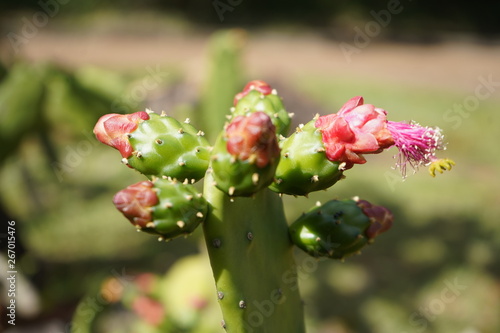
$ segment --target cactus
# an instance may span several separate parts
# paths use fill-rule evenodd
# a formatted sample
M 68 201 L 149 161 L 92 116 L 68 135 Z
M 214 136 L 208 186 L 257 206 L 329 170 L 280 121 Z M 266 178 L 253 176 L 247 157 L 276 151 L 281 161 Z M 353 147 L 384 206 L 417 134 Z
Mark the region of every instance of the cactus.
M 377 236 L 391 227 L 393 217 L 389 210 L 362 200 L 332 200 L 313 208 L 288 226 L 281 198 L 282 194 L 303 195 L 328 188 L 344 177 L 343 173 L 358 164 L 367 163 L 364 154 L 376 154 L 394 145 L 402 151 L 397 165 L 404 171 L 405 165 L 431 165 L 431 175 L 451 168 L 452 160 L 438 160 L 434 153 L 443 147 L 439 129 L 386 121 L 386 111 L 365 103 L 361 97 L 355 97 L 347 102 L 338 113 L 314 118 L 286 138 L 291 119 L 276 92 L 265 82 L 256 80 L 249 83 L 236 95 L 229 123 L 222 129 L 211 152 L 206 142 L 192 126 L 178 122 L 172 118 L 152 113 L 140 112 L 128 115 L 106 115 L 99 120 L 94 131 L 100 141 L 119 150 L 126 163 L 152 179 L 133 185 L 115 195 L 114 203 L 137 228 L 167 240 L 191 233 L 201 222 L 216 286 L 214 294 L 222 310 L 222 327 L 228 332 L 277 332 L 304 333 L 303 307 L 297 287 L 297 272 L 292 253 L 294 244 L 312 256 L 341 259 L 357 253 Z M 203 196 L 190 184 L 204 175 Z M 171 178 L 185 179 L 182 183 Z
M 203 136 L 203 132 L 197 130 L 190 124 L 188 119 L 182 123 L 164 114 L 159 115 L 151 112 L 139 112 L 129 115 L 112 114 L 101 117 L 96 126 L 96 132 L 99 140 L 119 150 L 123 158 L 122 162 L 149 177 L 155 176 L 160 177 L 164 176 L 182 180 L 187 179 L 194 183 L 202 178 L 208 166 L 209 154 L 209 146 L 207 141 Z
M 343 259 L 348 256 L 358 253 L 367 244 L 371 243 L 377 235 L 391 228 L 393 218 L 392 213 L 383 207 L 370 205 L 369 201 L 354 199 L 352 200 L 332 200 L 322 205 L 318 205 L 297 219 L 290 227 L 290 235 L 294 244 L 309 254 L 318 257 L 323 256 L 335 259 Z

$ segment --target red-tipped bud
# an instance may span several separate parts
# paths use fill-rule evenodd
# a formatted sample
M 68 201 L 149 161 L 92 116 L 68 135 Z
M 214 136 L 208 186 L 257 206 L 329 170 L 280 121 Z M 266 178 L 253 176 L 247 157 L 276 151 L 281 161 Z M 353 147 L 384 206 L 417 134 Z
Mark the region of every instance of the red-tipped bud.
M 358 207 L 360 207 L 365 215 L 370 219 L 370 226 L 366 229 L 365 234 L 368 239 L 373 239 L 378 235 L 390 229 L 393 223 L 393 215 L 386 207 L 373 205 L 369 202 L 365 200 L 358 200 L 356 203 Z
M 125 189 L 118 192 L 114 197 L 113 201 L 115 205 L 132 224 L 141 228 L 146 227 L 147 223 L 152 221 L 152 207 L 158 204 L 159 200 L 156 193 L 153 189 L 153 183 L 149 181 L 143 181 L 129 186 Z
M 346 162 L 345 168 L 349 169 L 355 164 L 364 164 L 366 161 L 362 154 L 371 153 L 378 153 L 394 144 L 394 141 L 387 127 L 386 111 L 369 104 L 363 104 L 363 97 L 357 96 L 348 101 L 337 113 L 319 117 L 314 125 L 322 132 L 322 140 L 325 146 L 327 158 L 333 162 Z
M 254 159 L 256 164 L 259 168 L 263 168 L 271 162 L 279 157 L 280 151 L 275 132 L 275 128 L 269 116 L 263 112 L 258 111 L 246 116 L 238 116 L 226 127 L 227 150 L 230 154 L 241 160 Z
M 255 90 L 265 95 L 267 95 L 271 94 L 272 90 L 271 86 L 265 82 L 261 80 L 254 80 L 247 83 L 247 84 L 242 91 L 235 96 L 234 101 L 233 101 L 235 106 L 236 105 L 240 99 L 241 99 L 248 94 L 251 90 Z
M 141 122 L 150 118 L 147 112 L 143 111 L 125 115 L 115 114 L 108 114 L 101 117 L 96 124 L 94 128 L 94 133 L 99 141 L 120 151 L 122 157 L 127 158 L 132 154 L 132 148 L 129 142 L 127 135 L 135 131 Z

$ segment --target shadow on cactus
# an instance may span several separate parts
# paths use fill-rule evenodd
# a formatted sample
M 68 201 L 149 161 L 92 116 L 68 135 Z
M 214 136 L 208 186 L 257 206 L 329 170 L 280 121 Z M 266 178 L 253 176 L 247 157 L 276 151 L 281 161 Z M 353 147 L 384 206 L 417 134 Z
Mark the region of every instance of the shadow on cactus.
M 431 175 L 451 168 L 453 161 L 436 157 L 435 153 L 444 148 L 443 137 L 439 128 L 423 127 L 414 123 L 400 123 L 387 121 L 387 111 L 365 103 L 362 97 L 353 97 L 335 114 L 317 116 L 288 135 L 292 115 L 287 113 L 278 93 L 264 81 L 250 81 L 234 99 L 234 107 L 228 110 L 227 121 L 212 148 L 201 132 L 186 122 L 182 123 L 164 114 L 159 115 L 150 111 L 124 115 L 104 115 L 93 130 L 101 142 L 119 150 L 123 164 L 146 175 L 150 179 L 133 185 L 115 195 L 114 204 L 138 230 L 154 234 L 167 241 L 181 235 L 187 236 L 202 224 L 216 287 L 214 292 L 223 313 L 222 326 L 227 332 L 304 332 L 303 306 L 297 287 L 297 274 L 292 251 L 294 245 L 313 256 L 342 259 L 355 254 L 392 226 L 393 214 L 387 209 L 356 198 L 351 200 L 332 200 L 323 204 L 319 203 L 292 223 L 286 222 L 281 196 L 286 195 L 302 196 L 312 192 L 327 189 L 343 178 L 343 174 L 356 165 L 367 163 L 365 155 L 379 153 L 393 146 L 398 148 L 397 166 L 405 178 L 407 164 L 416 169 L 421 165 L 430 166 Z M 194 184 L 204 176 L 203 192 L 198 192 Z

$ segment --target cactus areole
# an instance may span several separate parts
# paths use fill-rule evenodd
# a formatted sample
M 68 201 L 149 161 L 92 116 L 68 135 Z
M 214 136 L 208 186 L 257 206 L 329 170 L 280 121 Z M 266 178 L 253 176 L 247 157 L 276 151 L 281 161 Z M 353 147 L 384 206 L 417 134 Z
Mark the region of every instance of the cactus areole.
M 364 155 L 380 153 L 393 145 L 400 150 L 396 163 L 405 177 L 407 163 L 415 169 L 421 165 L 428 165 L 431 175 L 451 169 L 453 160 L 436 158 L 435 152 L 444 148 L 443 137 L 439 128 L 423 127 L 415 123 L 403 123 L 387 121 L 387 111 L 365 103 L 362 97 L 351 98 L 337 113 L 315 117 L 289 134 L 291 119 L 275 89 L 262 80 L 250 81 L 234 99 L 234 106 L 228 112 L 228 120 L 212 148 L 201 132 L 187 121 L 181 122 L 164 114 L 157 114 L 149 110 L 126 115 L 112 114 L 101 116 L 93 130 L 99 141 L 120 151 L 121 162 L 143 174 L 149 179 L 129 186 L 115 195 L 113 203 L 137 229 L 167 241 L 182 235 L 187 236 L 202 224 L 216 287 L 214 294 L 222 310 L 221 326 L 228 332 L 304 333 L 303 305 L 298 290 L 297 271 L 292 252 L 294 245 L 312 256 L 341 259 L 355 254 L 392 226 L 393 216 L 387 208 L 374 205 L 365 200 L 331 200 L 315 206 L 291 223 L 285 219 L 282 195 L 287 194 L 296 196 L 327 189 L 343 178 L 351 167 L 368 162 Z M 203 191 L 193 184 L 204 177 Z

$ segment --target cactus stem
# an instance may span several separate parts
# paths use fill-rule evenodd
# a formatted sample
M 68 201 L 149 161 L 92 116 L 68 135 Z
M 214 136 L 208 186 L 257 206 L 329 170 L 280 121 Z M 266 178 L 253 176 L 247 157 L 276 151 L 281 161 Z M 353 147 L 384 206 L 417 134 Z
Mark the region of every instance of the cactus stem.
M 238 304 L 239 308 L 244 309 L 246 308 L 246 302 L 244 300 L 240 300 Z
M 253 173 L 252 176 L 252 181 L 254 185 L 257 185 L 259 180 L 259 174 L 257 173 Z
M 176 222 L 177 226 L 182 229 L 183 227 L 184 229 L 185 223 L 185 222 L 180 220 Z

